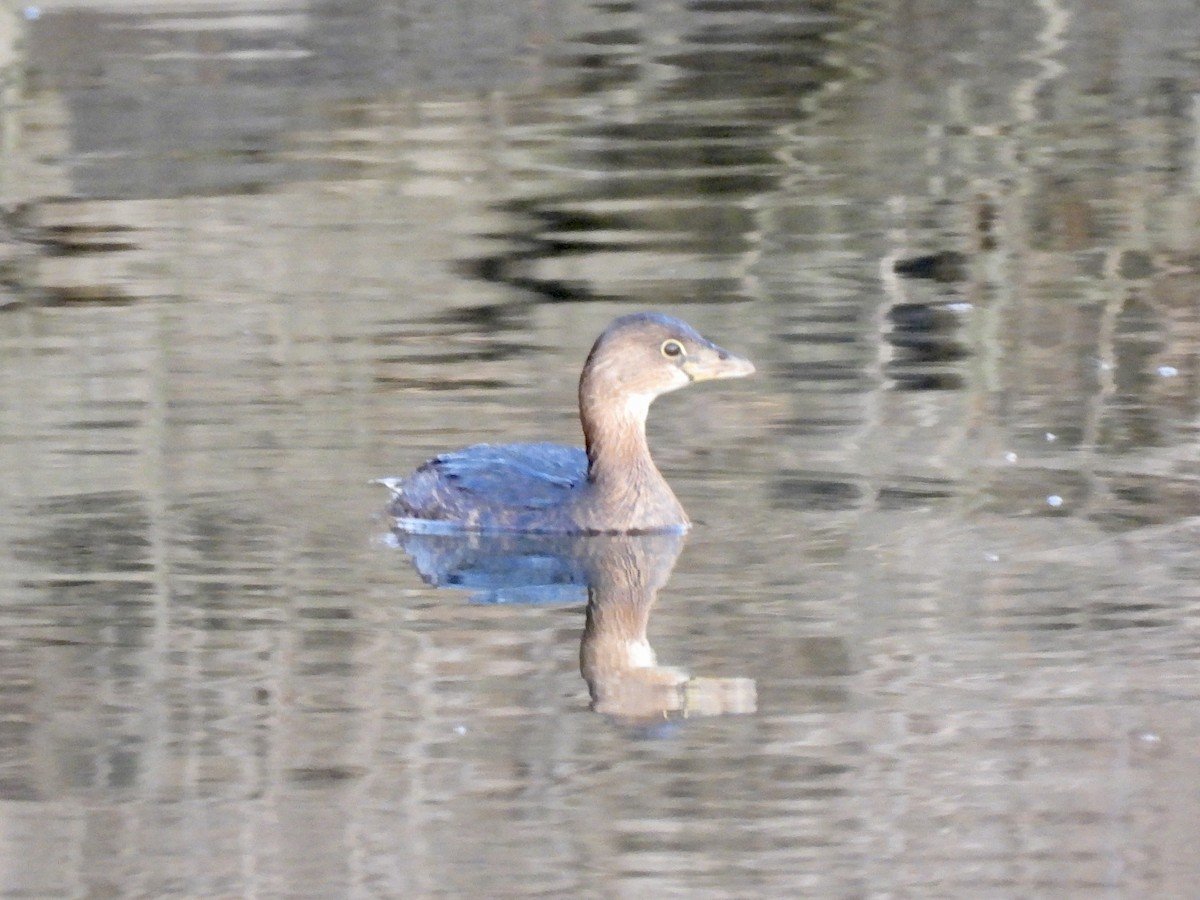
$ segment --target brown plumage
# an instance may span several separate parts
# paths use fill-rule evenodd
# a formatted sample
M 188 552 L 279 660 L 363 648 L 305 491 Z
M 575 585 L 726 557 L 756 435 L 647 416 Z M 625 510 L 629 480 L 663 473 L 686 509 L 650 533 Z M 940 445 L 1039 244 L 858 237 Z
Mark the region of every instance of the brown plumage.
M 687 324 L 670 316 L 644 313 L 617 318 L 596 341 L 586 361 L 579 383 L 579 405 L 586 450 L 551 444 L 477 445 L 434 457 L 406 479 L 381 479 L 394 494 L 389 509 L 397 527 L 408 531 L 458 530 L 578 533 L 685 531 L 690 524 L 686 514 L 651 458 L 644 430 L 649 407 L 655 397 L 696 381 L 747 376 L 755 370 L 752 363 L 709 342 Z

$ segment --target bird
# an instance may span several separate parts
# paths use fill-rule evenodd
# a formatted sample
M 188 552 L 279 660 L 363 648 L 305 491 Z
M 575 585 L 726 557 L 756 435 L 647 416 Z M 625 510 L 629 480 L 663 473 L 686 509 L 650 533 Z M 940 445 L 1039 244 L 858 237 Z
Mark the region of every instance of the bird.
M 389 511 L 393 527 L 400 531 L 433 533 L 454 532 L 516 532 L 574 534 L 687 532 L 690 519 L 651 457 L 645 430 L 650 404 L 660 395 L 702 381 L 745 377 L 756 371 L 752 362 L 713 343 L 680 319 L 665 314 L 643 312 L 618 317 L 599 336 L 588 355 L 579 380 L 578 401 L 585 446 L 581 448 L 549 443 L 478 444 L 435 456 L 406 477 L 377 479 L 391 491 Z

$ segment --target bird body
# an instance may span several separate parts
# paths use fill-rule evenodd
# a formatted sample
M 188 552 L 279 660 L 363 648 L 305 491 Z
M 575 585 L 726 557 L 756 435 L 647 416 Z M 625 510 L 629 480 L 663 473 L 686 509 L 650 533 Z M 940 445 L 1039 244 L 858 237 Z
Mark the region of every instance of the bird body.
M 584 366 L 579 385 L 579 402 L 585 449 L 547 443 L 481 444 L 435 456 L 405 479 L 380 479 L 394 493 L 389 510 L 398 529 L 412 531 L 505 531 L 559 533 L 636 533 L 686 531 L 690 523 L 685 512 L 654 463 L 646 440 L 645 425 L 650 405 L 657 396 L 696 381 L 747 376 L 755 370 L 752 363 L 709 342 L 683 321 L 664 315 L 644 313 L 617 318 L 596 341 Z

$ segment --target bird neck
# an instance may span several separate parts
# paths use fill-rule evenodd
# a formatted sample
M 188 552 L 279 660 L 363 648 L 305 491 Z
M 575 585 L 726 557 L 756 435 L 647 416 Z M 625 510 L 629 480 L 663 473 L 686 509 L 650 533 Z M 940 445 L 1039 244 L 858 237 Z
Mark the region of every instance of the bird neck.
M 581 418 L 589 464 L 589 480 L 600 481 L 611 475 L 623 476 L 632 469 L 645 469 L 657 473 L 648 446 L 645 429 L 650 399 L 640 395 L 601 397 L 589 396 L 581 397 Z
M 602 385 L 593 385 L 585 378 L 580 387 L 580 409 L 588 462 L 588 483 L 598 506 L 612 516 L 628 518 L 624 525 L 635 530 L 681 526 L 686 528 L 687 518 L 669 486 L 652 459 L 646 437 L 646 420 L 653 395 L 604 391 Z

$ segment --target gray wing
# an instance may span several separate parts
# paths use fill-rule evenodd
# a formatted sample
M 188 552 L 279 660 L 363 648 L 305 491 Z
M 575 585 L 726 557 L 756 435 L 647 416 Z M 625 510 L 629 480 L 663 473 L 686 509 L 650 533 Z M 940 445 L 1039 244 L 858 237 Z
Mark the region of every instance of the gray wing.
M 587 460 L 585 452 L 580 448 L 547 443 L 492 445 L 482 444 L 437 456 L 426 465 L 438 471 L 454 491 L 476 496 L 490 504 L 538 509 L 561 504 L 586 480 Z

